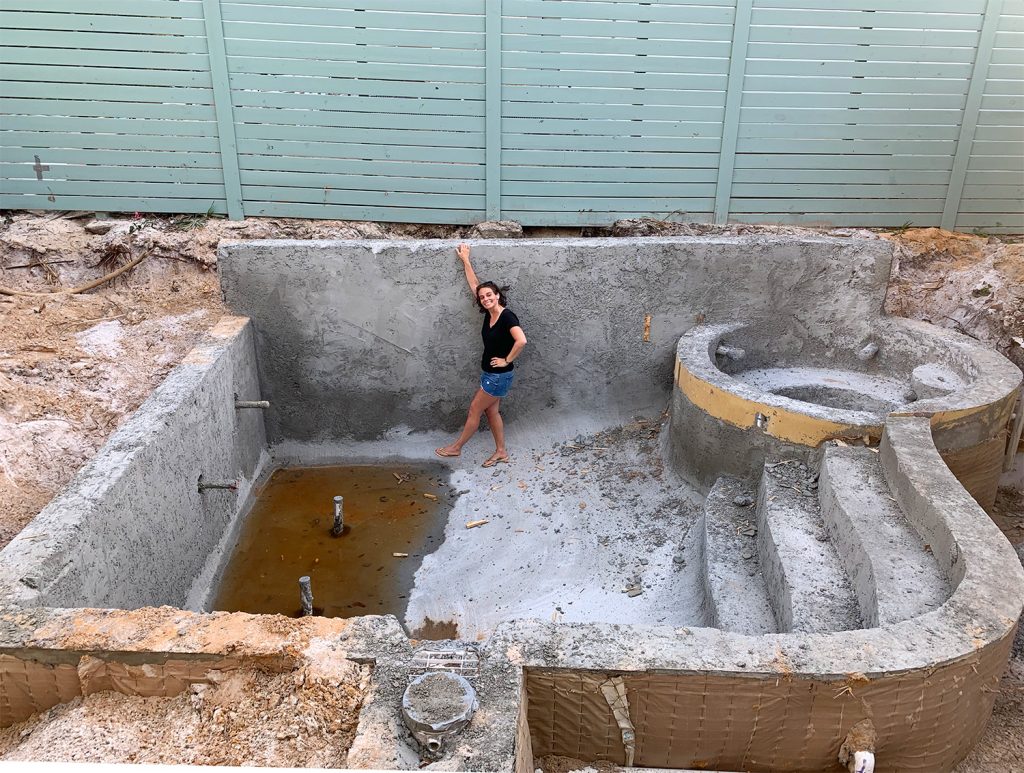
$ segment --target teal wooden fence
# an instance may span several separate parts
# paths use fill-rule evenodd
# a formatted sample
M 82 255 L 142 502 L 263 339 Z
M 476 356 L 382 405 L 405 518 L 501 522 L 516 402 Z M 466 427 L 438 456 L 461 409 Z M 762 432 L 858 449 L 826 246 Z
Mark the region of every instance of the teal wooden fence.
M 230 214 L 460 223 L 508 217 L 532 225 L 594 225 L 624 217 L 651 216 L 687 220 L 898 226 L 907 223 L 993 232 L 1024 232 L 1024 0 L 279 0 L 5 0 L 0 11 L 0 207 Z

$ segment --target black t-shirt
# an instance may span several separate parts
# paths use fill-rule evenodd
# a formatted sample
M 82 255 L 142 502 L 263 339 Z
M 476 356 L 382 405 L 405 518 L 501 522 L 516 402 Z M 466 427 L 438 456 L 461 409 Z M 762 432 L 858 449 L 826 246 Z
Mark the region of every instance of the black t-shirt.
M 494 373 L 501 373 L 510 371 L 514 369 L 514 364 L 510 363 L 505 367 L 498 367 L 490 365 L 490 360 L 495 357 L 504 358 L 509 354 L 515 342 L 510 330 L 514 327 L 521 326 L 517 316 L 507 308 L 502 311 L 493 327 L 489 326 L 490 318 L 489 313 L 485 313 L 482 327 L 482 337 L 484 345 L 484 350 L 481 361 L 481 366 L 484 371 Z

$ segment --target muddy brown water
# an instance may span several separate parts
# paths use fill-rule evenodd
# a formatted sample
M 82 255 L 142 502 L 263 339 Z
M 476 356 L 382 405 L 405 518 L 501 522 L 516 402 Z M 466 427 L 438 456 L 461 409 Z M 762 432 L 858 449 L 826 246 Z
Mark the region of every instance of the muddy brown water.
M 444 528 L 455 492 L 447 484 L 445 468 L 439 465 L 352 465 L 282 469 L 275 472 L 258 493 L 226 568 L 212 608 L 216 610 L 296 616 L 300 611 L 298 577 L 310 575 L 316 614 L 342 618 L 370 614 L 393 614 L 403 618 L 415 572 L 425 555 L 437 549 L 443 541 Z M 334 495 L 343 495 L 346 532 L 340 537 L 331 537 Z M 417 632 L 421 638 L 440 638 L 445 631 L 437 630 L 429 637 Z

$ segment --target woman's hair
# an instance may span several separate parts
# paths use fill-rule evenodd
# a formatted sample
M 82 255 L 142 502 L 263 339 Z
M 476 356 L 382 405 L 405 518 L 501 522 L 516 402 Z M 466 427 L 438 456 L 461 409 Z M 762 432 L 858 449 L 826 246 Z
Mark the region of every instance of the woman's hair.
M 508 303 L 506 295 L 509 291 L 509 287 L 499 287 L 495 282 L 487 281 L 479 284 L 475 291 L 475 302 L 482 314 L 487 311 L 480 303 L 479 298 L 479 294 L 482 289 L 487 288 L 492 289 L 497 296 L 499 304 L 504 308 L 508 308 Z

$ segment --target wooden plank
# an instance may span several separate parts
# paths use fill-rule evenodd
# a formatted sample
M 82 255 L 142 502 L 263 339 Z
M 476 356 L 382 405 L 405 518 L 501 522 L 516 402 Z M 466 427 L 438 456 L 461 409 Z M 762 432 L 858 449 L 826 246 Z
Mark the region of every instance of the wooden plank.
M 138 121 L 144 124 L 149 123 L 148 119 L 179 120 L 181 130 L 192 131 L 196 136 L 203 136 L 209 129 L 198 124 L 213 122 L 214 117 L 212 105 L 200 105 L 194 106 L 178 104 L 131 103 L 131 116 L 125 116 L 126 104 L 122 102 L 115 102 L 38 99 L 19 99 L 0 97 L 0 111 L 6 115 L 47 116 L 60 116 L 83 119 L 120 117 L 121 122 Z M 69 125 L 76 121 L 68 121 Z
M 695 48 L 689 42 L 683 48 L 678 40 L 664 40 L 630 37 L 613 38 L 605 37 L 575 37 L 567 35 L 514 34 L 505 32 L 502 37 L 503 50 L 507 52 L 527 52 L 632 55 L 665 56 L 680 56 L 727 59 L 729 55 L 728 41 L 703 41 Z
M 438 179 L 422 177 L 405 177 L 359 174 L 354 175 L 340 174 L 323 171 L 313 175 L 299 171 L 268 171 L 241 169 L 241 184 L 249 189 L 275 188 L 306 189 L 307 200 L 317 200 L 322 194 L 323 189 L 363 192 L 391 192 L 470 195 L 479 196 L 486 194 L 483 179 Z
M 413 82 L 471 84 L 482 83 L 483 75 L 483 67 L 452 67 L 436 65 L 371 62 L 338 62 L 333 67 L 334 77 L 339 78 L 339 86 L 344 85 L 343 78 L 359 78 L 362 82 L 353 85 L 367 85 L 362 81 L 377 79 L 387 81 L 404 80 Z M 243 56 L 245 47 L 265 49 L 267 44 L 259 44 L 255 42 L 244 44 L 230 40 L 226 42 L 231 65 L 232 72 L 236 72 L 235 64 Z M 317 56 L 316 50 L 308 50 L 308 54 L 313 57 Z M 385 93 L 392 95 L 399 92 L 395 91 Z M 316 44 L 305 44 L 311 48 Z
M 11 179 L 4 182 L 4 192 L 8 194 L 32 194 L 43 195 L 51 193 L 57 196 L 110 196 L 152 198 L 172 198 L 187 199 L 191 198 L 224 199 L 224 188 L 222 184 L 213 184 L 184 182 L 174 183 L 109 181 L 99 181 L 31 180 Z
M 209 121 L 190 121 L 153 119 L 75 117 L 38 115 L 24 115 L 6 114 L 3 120 L 3 129 L 27 133 L 31 132 L 69 134 L 76 132 L 87 134 L 93 132 L 116 134 L 143 135 L 164 135 L 198 137 L 215 137 L 217 128 Z M 0 100 L 0 109 L 6 103 Z
M 902 125 L 959 126 L 960 111 L 953 110 L 848 108 L 821 108 L 815 105 L 797 108 L 744 107 L 741 112 L 743 122 L 767 124 L 816 125 L 833 124 Z
M 827 170 L 831 172 L 856 169 L 891 171 L 901 173 L 905 170 L 917 170 L 940 169 L 947 175 L 952 161 L 952 155 L 894 155 L 889 153 L 877 154 L 838 154 L 827 152 L 819 154 L 807 153 L 781 153 L 775 154 L 755 152 L 737 154 L 736 168 L 750 170 L 755 173 L 759 170 Z
M 11 10 L 6 10 L 6 4 L 0 12 L 0 28 L 7 30 L 18 30 L 47 31 L 56 30 L 86 32 L 91 34 L 106 33 L 131 33 L 149 35 L 168 35 L 201 37 L 204 33 L 202 19 L 178 18 L 171 16 L 156 17 L 148 16 L 123 16 L 90 14 L 80 10 L 73 13 L 39 13 Z
M 978 232 L 992 234 L 1004 233 L 1019 234 L 1024 230 L 1024 215 L 1011 213 L 998 215 L 986 214 L 963 213 L 958 218 L 956 225 L 957 230 Z
M 339 110 L 307 110 L 267 108 L 236 108 L 234 112 L 239 122 L 301 126 L 402 130 L 484 132 L 484 120 L 481 116 L 437 115 L 412 115 L 399 113 L 371 112 L 351 112 Z
M 173 70 L 207 72 L 209 68 L 208 56 L 205 52 L 197 53 L 170 53 L 127 51 L 105 51 L 89 50 L 88 55 L 88 62 L 91 67 L 118 68 L 140 68 L 150 70 Z M 44 65 L 65 65 L 78 66 L 83 64 L 83 53 L 75 48 L 64 49 L 34 46 L 0 46 L 0 61 L 15 64 Z
M 484 67 L 483 36 L 473 36 L 475 40 L 465 40 L 464 48 L 430 48 L 422 46 L 401 45 L 399 41 L 392 41 L 390 45 L 370 45 L 366 39 L 371 33 L 364 30 L 341 31 L 338 35 L 331 34 L 328 41 L 313 43 L 307 42 L 295 43 L 301 50 L 280 45 L 291 41 L 276 41 L 270 46 L 264 40 L 232 39 L 229 43 L 230 55 L 248 58 L 246 71 L 272 74 L 321 75 L 334 76 L 344 64 L 367 62 L 389 64 L 420 65 L 442 65 L 452 67 Z M 401 32 L 409 38 L 423 40 L 424 32 Z M 316 54 L 316 58 L 299 58 L 294 55 L 300 50 L 307 54 Z M 378 33 L 383 40 L 396 35 L 396 30 Z M 314 46 L 316 51 L 305 51 L 306 46 Z M 275 50 L 279 55 L 275 57 L 266 55 Z M 351 41 L 341 40 L 345 37 L 352 37 Z M 480 45 L 472 45 L 477 39 Z
M 947 155 L 952 156 L 955 151 L 954 141 L 900 140 L 860 140 L 801 138 L 792 139 L 748 138 L 740 137 L 737 146 L 737 153 L 753 153 L 864 154 L 875 155 L 884 153 L 902 155 Z
M 679 185 L 695 183 L 713 183 L 717 181 L 717 170 L 711 166 L 695 168 L 672 167 L 666 168 L 641 167 L 635 168 L 616 166 L 607 167 L 599 166 L 581 166 L 576 163 L 565 166 L 519 166 L 506 164 L 503 170 L 505 181 L 528 181 L 540 184 L 568 182 L 600 183 L 669 183 Z
M 720 138 L 721 126 L 719 122 L 623 120 L 582 119 L 578 120 L 564 119 L 505 118 L 501 122 L 502 129 L 507 135 L 530 134 L 548 134 L 572 137 L 578 136 L 671 137 L 689 138 L 700 137 Z
M 985 0 L 759 0 L 759 6 L 784 9 L 808 9 L 862 11 L 871 11 L 881 13 L 895 11 L 949 13 L 981 13 L 984 9 Z
M 1024 154 L 1020 154 L 1016 156 L 1002 156 L 996 155 L 990 156 L 972 155 L 969 167 L 970 171 L 1011 170 L 1016 173 L 1024 173 Z
M 406 207 L 414 209 L 432 209 L 437 208 L 462 210 L 481 209 L 486 198 L 482 195 L 473 195 L 422 193 L 386 192 L 329 188 L 299 188 L 295 187 L 246 185 L 242 187 L 246 202 L 263 201 L 306 203 L 329 205 L 378 206 Z
M 485 207 L 487 219 L 493 221 L 501 220 L 501 193 L 503 129 L 502 116 L 502 97 L 501 93 L 503 58 L 502 43 L 502 28 L 503 0 L 485 0 L 486 17 L 485 26 L 486 31 L 485 116 L 485 178 L 486 198 Z
M 683 82 L 678 75 L 665 73 L 569 71 L 517 69 L 504 66 L 503 83 L 507 85 L 592 87 L 609 88 L 679 89 Z M 685 77 L 685 85 L 688 89 L 697 90 L 724 91 L 726 86 L 726 76 L 722 74 L 692 74 Z
M 962 80 L 951 79 L 873 78 L 833 77 L 817 77 L 810 75 L 803 77 L 771 76 L 747 75 L 745 86 L 746 92 L 788 92 L 807 93 L 812 92 L 835 93 L 854 92 L 864 94 L 904 93 L 909 94 L 950 94 L 963 95 L 964 84 Z
M 937 63 L 929 62 L 921 63 L 878 61 L 852 61 L 817 59 L 751 59 L 747 65 L 747 72 L 752 75 L 794 76 L 865 77 L 938 78 L 952 79 L 969 77 L 972 66 L 968 63 Z M 828 55 L 822 50 L 821 55 Z
M 383 222 L 461 224 L 470 224 L 477 223 L 484 219 L 484 209 L 462 210 L 439 208 L 379 207 L 354 204 L 350 205 L 287 203 L 272 201 L 247 201 L 247 211 L 251 216 L 329 218 L 355 220 L 369 220 Z
M 668 198 L 681 197 L 689 199 L 698 198 L 709 200 L 714 197 L 716 186 L 715 182 L 705 183 L 661 183 L 646 181 L 618 182 L 602 181 L 573 181 L 569 182 L 504 180 L 501 187 L 502 197 L 554 197 L 570 199 L 581 198 L 611 198 L 615 199 L 636 198 Z
M 760 42 L 838 44 L 879 45 L 905 45 L 925 47 L 974 47 L 978 32 L 966 30 L 899 30 L 877 29 L 852 29 L 817 27 L 767 26 L 752 26 L 750 40 Z
M 669 22 L 697 25 L 732 25 L 732 9 L 723 5 L 674 5 L 662 3 L 632 3 L 620 2 L 610 6 L 606 3 L 580 1 L 552 3 L 547 0 L 505 0 L 503 11 L 508 16 L 570 19 L 574 21 L 590 19 L 603 21 L 613 17 L 616 21 Z
M 253 39 L 302 40 L 322 40 L 316 30 L 318 26 L 326 30 L 337 28 L 363 28 L 369 30 L 415 30 L 431 32 L 449 32 L 482 33 L 484 29 L 483 14 L 467 15 L 422 13 L 409 11 L 391 12 L 364 11 L 345 8 L 324 8 L 311 12 L 303 11 L 301 7 L 262 7 L 224 4 L 225 32 L 227 36 Z M 277 37 L 286 33 L 292 19 L 296 26 L 291 32 L 292 37 Z
M 728 72 L 729 60 L 725 58 L 678 56 L 661 56 L 594 53 L 549 53 L 505 51 L 503 57 L 505 67 L 523 69 L 552 69 L 599 72 L 629 72 L 677 74 L 722 75 Z
M 890 184 L 859 184 L 842 182 L 803 184 L 781 181 L 744 183 L 736 182 L 733 185 L 733 197 L 749 199 L 779 197 L 822 200 L 823 199 L 837 200 L 845 198 L 899 200 L 897 199 L 944 199 L 946 190 L 945 180 L 940 184 L 914 184 L 908 181 L 901 181 Z
M 732 222 L 771 224 L 792 224 L 813 226 L 880 227 L 898 228 L 910 223 L 916 227 L 937 226 L 939 217 L 937 213 L 923 212 L 898 212 L 885 211 L 872 213 L 822 212 L 798 213 L 734 213 L 730 218 Z
M 48 147 L 45 154 L 45 162 L 49 164 L 83 164 L 114 167 L 119 166 L 153 168 L 165 167 L 172 168 L 207 168 L 220 170 L 219 154 L 188 151 L 116 150 Z M 12 147 L 4 143 L 4 160 L 12 162 L 33 164 L 39 148 Z
M 966 199 L 961 202 L 960 212 L 964 214 L 981 213 L 992 213 L 997 215 L 1005 213 L 1010 215 L 1022 213 L 1021 199 L 1016 197 L 1007 199 L 986 198 Z
M 682 152 L 678 151 L 662 152 L 630 151 L 586 151 L 574 147 L 569 148 L 521 150 L 506 147 L 503 151 L 503 158 L 506 166 L 522 166 L 539 165 L 621 168 L 718 168 L 719 157 L 717 150 L 709 152 Z
M 484 175 L 483 165 L 468 163 L 440 163 L 353 159 L 349 158 L 253 155 L 245 153 L 239 157 L 242 170 L 257 171 L 280 171 L 312 174 L 371 175 L 415 178 L 455 179 L 481 181 Z
M 747 49 L 749 38 L 752 9 L 752 0 L 737 0 L 736 14 L 732 34 L 731 54 L 728 75 L 728 84 L 725 107 L 725 115 L 722 130 L 722 140 L 714 209 L 714 222 L 720 224 L 727 222 L 729 213 L 729 207 L 739 129 L 741 121 L 741 108 L 745 70 L 748 58 Z
M 158 146 L 161 151 L 184 151 L 200 153 L 220 152 L 216 137 L 172 136 L 157 136 L 155 140 L 153 135 L 121 133 L 98 134 L 90 133 L 56 132 L 21 132 L 0 130 L 0 144 L 7 154 L 15 147 L 32 148 L 98 149 L 151 149 Z
M 896 9 L 875 12 L 861 9 L 795 9 L 760 7 L 754 10 L 752 24 L 770 26 L 857 28 L 889 29 L 918 31 L 925 30 L 968 30 L 976 34 L 981 24 L 981 13 L 944 13 L 931 10 L 912 12 Z
M 88 13 L 128 16 L 155 17 L 178 17 L 192 19 L 203 19 L 201 0 L 90 0 L 87 6 Z M 4 8 L 9 11 L 55 12 L 65 14 L 81 13 L 83 6 L 81 0 L 5 0 Z
M 203 37 L 178 36 L 158 34 L 129 34 L 49 31 L 44 34 L 46 47 L 88 50 L 99 50 L 178 53 L 206 53 L 206 42 Z M 41 34 L 33 30 L 4 30 L 4 46 L 40 46 Z
M 846 185 L 850 184 L 887 185 L 936 185 L 944 187 L 948 184 L 949 172 L 943 169 L 924 168 L 913 170 L 885 168 L 879 169 L 850 168 L 845 162 L 851 157 L 843 157 L 833 161 L 833 168 L 811 169 L 767 168 L 759 164 L 752 168 L 737 168 L 734 174 L 734 187 L 746 183 L 756 183 L 792 186 L 803 184 Z M 786 195 L 792 195 L 793 187 L 786 187 Z M 841 178 L 841 183 L 836 182 Z
M 940 126 L 909 125 L 903 127 L 886 124 L 881 125 L 863 124 L 801 124 L 797 132 L 792 125 L 769 123 L 763 124 L 745 123 L 740 126 L 740 138 L 789 138 L 797 134 L 809 140 L 828 139 L 859 140 L 944 140 L 955 141 L 959 131 L 956 125 Z
M 675 137 L 671 138 L 657 137 L 574 136 L 570 138 L 562 135 L 519 134 L 518 135 L 506 134 L 503 145 L 507 149 L 576 151 L 597 150 L 626 150 L 633 149 L 651 152 L 718 152 L 720 148 L 720 140 L 716 137 Z
M 779 59 L 821 61 L 855 61 L 865 59 L 865 47 L 857 43 L 843 44 L 823 43 L 812 40 L 804 43 L 766 42 L 750 42 L 748 49 L 750 58 L 768 60 Z M 971 63 L 973 58 L 971 54 L 973 48 L 944 48 L 894 44 L 890 45 L 870 45 L 872 61 L 886 61 L 896 63 Z
M 661 121 L 708 123 L 721 124 L 724 116 L 724 106 L 687 106 L 591 104 L 568 102 L 519 102 L 506 100 L 503 105 L 505 119 L 531 119 L 535 120 L 568 119 L 646 122 Z
M 320 94 L 268 93 L 244 90 L 237 90 L 232 93 L 237 114 L 247 111 L 263 113 L 260 120 L 270 120 L 276 111 L 302 110 L 311 114 L 315 112 L 361 113 L 369 115 L 384 115 L 397 114 L 419 118 L 454 117 L 471 123 L 474 119 L 482 122 L 483 116 L 482 102 L 475 100 L 452 100 L 399 97 L 379 97 Z
M 978 125 L 974 133 L 974 142 L 980 142 L 996 141 L 999 142 L 1011 142 L 1024 143 L 1024 129 L 1018 121 L 1017 125 Z M 1024 151 L 1024 144 L 1019 148 Z
M 940 215 L 943 198 L 870 199 L 846 198 L 812 198 L 808 199 L 790 198 L 744 198 L 734 197 L 731 203 L 731 211 L 734 215 L 738 213 L 754 214 L 787 213 L 866 213 L 899 212 L 930 213 L 936 216 Z
M 359 0 L 357 7 L 371 11 L 408 12 L 424 12 L 423 0 Z M 441 14 L 471 14 L 480 12 L 479 0 L 433 0 L 429 5 L 430 12 Z M 224 9 L 237 5 L 249 9 L 265 5 L 278 6 L 282 5 L 282 0 L 223 0 Z M 290 0 L 295 7 L 325 9 L 336 9 L 339 4 L 338 0 Z
M 976 138 L 973 144 L 972 153 L 973 156 L 998 156 L 1012 158 L 1020 155 L 1021 151 L 1021 141 L 1009 141 L 1005 142 L 995 141 L 983 141 Z
M 0 81 L 20 81 L 38 83 L 56 83 L 89 85 L 100 84 L 138 85 L 153 87 L 187 87 L 205 89 L 212 89 L 212 83 L 208 71 L 180 71 L 95 67 L 50 66 L 34 64 L 0 64 Z
M 659 106 L 678 107 L 710 106 L 724 109 L 725 91 L 681 91 L 677 89 L 653 89 L 644 87 L 628 88 L 609 88 L 574 86 L 521 86 L 505 82 L 503 86 L 503 100 L 507 103 L 537 104 L 542 106 L 546 104 L 571 106 L 588 104 L 597 105 L 626 105 L 638 111 Z
M 6 80 L 0 83 L 0 96 L 16 98 L 22 97 L 33 98 L 45 97 L 46 101 L 71 100 L 90 100 L 116 102 L 172 104 L 195 107 L 212 104 L 213 90 L 205 88 L 144 86 L 100 84 L 83 85 L 75 83 L 49 83 L 42 87 L 37 82 Z
M 806 109 L 809 99 L 813 99 L 814 105 L 819 108 L 902 109 L 910 110 L 927 109 L 962 110 L 964 98 L 963 94 L 905 94 L 853 93 L 849 92 L 808 94 L 800 91 L 792 91 L 787 93 L 773 92 L 744 92 L 742 103 L 744 107 L 765 107 L 778 109 Z
M 0 208 L 15 209 L 72 210 L 90 210 L 112 212 L 135 212 L 203 213 L 211 210 L 217 214 L 226 214 L 223 203 L 215 199 L 183 198 L 165 198 L 131 195 L 120 197 L 116 196 L 70 195 L 64 194 L 56 196 L 51 202 L 46 194 L 28 195 L 0 193 Z
M 669 220 L 693 222 L 710 222 L 710 206 L 702 209 L 691 209 L 684 213 L 653 212 L 649 210 L 624 211 L 618 210 L 586 211 L 552 211 L 548 212 L 522 211 L 506 209 L 506 217 L 517 220 L 525 225 L 558 227 L 599 226 L 610 226 L 615 220 L 645 216 Z
M 1009 183 L 996 184 L 995 182 L 987 182 L 983 184 L 965 184 L 963 193 L 966 200 L 975 201 L 985 199 L 999 199 L 1017 202 L 1005 211 L 1024 211 L 1024 187 L 1018 174 L 1015 180 Z M 1013 173 L 1006 173 L 1007 177 L 1013 176 Z
M 484 149 L 484 134 L 477 132 L 453 132 L 379 129 L 374 130 L 308 126 L 293 126 L 268 124 L 260 125 L 240 124 L 237 128 L 237 135 L 240 140 L 260 139 L 265 140 L 317 141 L 400 146 L 418 146 L 436 148 L 442 147 L 470 149 Z
M 393 61 L 419 63 L 413 56 L 418 52 L 435 51 L 436 63 L 454 66 L 482 66 L 484 37 L 481 33 L 456 33 L 440 31 L 392 30 L 329 27 L 317 28 L 288 25 L 256 25 L 240 29 L 235 25 L 230 30 L 229 51 L 233 54 L 260 57 L 276 52 L 276 58 L 296 58 L 297 53 L 308 55 L 308 51 L 266 46 L 267 41 L 315 47 L 316 59 L 328 58 L 357 61 Z M 436 35 L 436 47 L 424 45 L 428 36 L 434 44 Z
M 982 97 L 984 93 L 985 81 L 996 33 L 998 19 L 1002 6 L 1002 0 L 987 0 L 985 17 L 977 43 L 977 52 L 957 140 L 950 180 L 940 222 L 941 227 L 951 230 L 955 225 L 958 211 L 965 208 L 961 199 Z
M 479 82 L 453 84 L 427 81 L 415 82 L 361 78 L 354 73 L 346 73 L 335 78 L 332 84 L 336 94 L 356 96 L 367 98 L 379 96 L 389 98 L 416 98 L 473 102 L 481 102 L 480 114 L 483 114 L 484 87 L 481 68 Z M 244 67 L 244 59 L 230 58 L 232 84 L 235 90 L 248 89 L 265 89 L 273 81 L 273 76 L 249 74 L 239 74 L 238 68 Z M 306 78 L 310 88 L 303 88 L 303 80 L 298 76 L 281 76 L 278 89 L 300 90 L 321 93 L 324 85 L 321 78 Z
M 299 140 L 249 139 L 239 137 L 239 154 L 260 155 L 268 153 L 309 158 L 350 158 L 372 160 L 390 160 L 416 162 L 423 161 L 433 163 L 484 163 L 482 146 L 472 151 L 463 147 L 450 147 L 374 144 L 354 142 L 315 142 Z
M 50 168 L 43 172 L 43 182 L 64 181 L 95 181 L 116 182 L 120 181 L 154 183 L 200 183 L 219 184 L 223 182 L 220 168 L 140 166 L 112 166 L 94 158 L 89 159 L 90 163 L 80 162 L 60 163 L 52 151 L 47 151 L 44 161 Z M 34 168 L 34 157 L 29 157 L 18 163 L 9 163 L 11 156 L 5 153 L 5 162 L 0 163 L 0 174 L 5 180 L 22 179 L 38 182 Z
M 728 43 L 731 33 L 731 25 L 699 25 L 680 23 L 577 19 L 567 18 L 533 18 L 513 17 L 507 14 L 503 20 L 503 29 L 506 34 L 529 35 L 571 36 L 589 38 L 639 38 L 655 40 L 671 40 L 686 43 L 687 50 L 694 55 L 710 56 L 721 55 L 722 49 L 728 56 Z M 702 46 L 700 42 L 714 42 L 713 46 Z
M 965 183 L 965 195 L 973 196 L 983 192 L 983 188 L 998 185 L 1018 185 L 1022 177 L 1021 172 L 1024 168 L 1024 156 L 1020 160 L 1020 168 L 1013 170 L 1002 169 L 994 170 L 978 170 L 972 169 L 967 172 Z
M 542 197 L 544 196 L 503 196 L 502 211 L 512 210 L 545 212 L 554 210 L 631 211 L 668 214 L 672 212 L 697 210 L 704 211 L 711 211 L 713 204 L 713 197 L 687 197 L 677 196 L 622 199 L 618 197 L 574 196 Z

